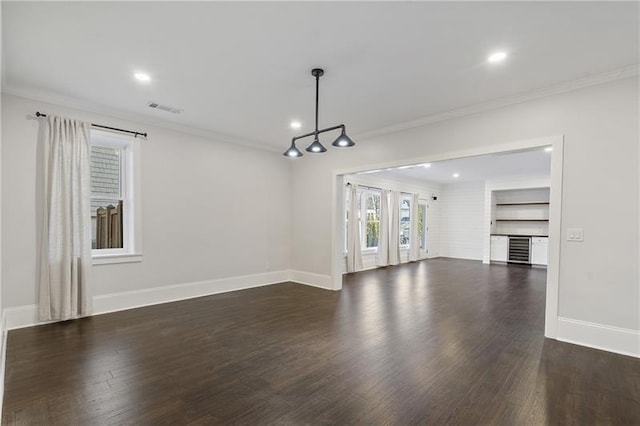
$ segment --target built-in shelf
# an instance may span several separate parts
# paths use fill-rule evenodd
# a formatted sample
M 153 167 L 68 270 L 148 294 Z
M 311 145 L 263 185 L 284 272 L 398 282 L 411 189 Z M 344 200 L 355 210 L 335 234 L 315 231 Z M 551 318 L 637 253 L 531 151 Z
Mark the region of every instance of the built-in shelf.
M 550 220 L 548 219 L 524 219 L 514 218 L 512 219 L 494 219 L 497 221 L 516 221 L 535 222 L 547 222 Z
M 497 206 L 501 206 L 522 205 L 547 205 L 551 204 L 547 201 L 533 201 L 529 202 L 516 202 L 500 203 L 496 203 Z
M 549 222 L 550 212 L 549 188 L 542 187 L 538 188 L 517 188 L 491 191 L 490 210 L 490 226 L 491 240 L 489 257 L 491 262 L 520 263 L 542 265 L 546 265 L 546 251 L 542 257 L 540 254 L 542 245 L 545 251 L 548 245 Z

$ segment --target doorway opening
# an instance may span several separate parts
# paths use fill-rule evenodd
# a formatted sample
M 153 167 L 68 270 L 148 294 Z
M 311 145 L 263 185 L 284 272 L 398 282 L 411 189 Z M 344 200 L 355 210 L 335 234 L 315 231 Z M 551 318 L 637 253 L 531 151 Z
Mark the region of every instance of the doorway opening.
M 557 318 L 562 172 L 562 137 L 552 137 L 465 153 L 453 153 L 436 157 L 397 161 L 391 164 L 369 166 L 354 170 L 335 172 L 334 249 L 333 275 L 334 289 L 341 289 L 343 274 L 352 272 L 438 257 L 479 260 L 484 263 L 499 263 L 547 268 L 547 292 L 545 308 L 545 337 L 556 337 Z M 359 232 L 360 245 L 353 246 L 350 254 L 348 243 L 351 232 Z M 358 211 L 347 220 L 349 207 L 358 206 Z M 358 198 L 359 204 L 346 201 L 347 193 Z

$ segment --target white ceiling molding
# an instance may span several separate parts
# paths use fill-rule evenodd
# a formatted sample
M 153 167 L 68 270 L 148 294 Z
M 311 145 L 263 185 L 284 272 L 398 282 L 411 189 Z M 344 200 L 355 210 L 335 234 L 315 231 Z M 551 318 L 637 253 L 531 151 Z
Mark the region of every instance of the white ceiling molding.
M 282 149 L 268 144 L 236 137 L 208 130 L 176 123 L 130 112 L 126 112 L 89 101 L 79 99 L 42 90 L 35 90 L 12 87 L 8 84 L 3 84 L 1 93 L 15 96 L 38 102 L 42 102 L 102 115 L 139 124 L 152 126 L 175 131 L 219 142 L 243 146 L 250 148 L 281 154 Z
M 511 105 L 564 93 L 579 89 L 633 77 L 640 74 L 640 63 L 630 66 L 602 73 L 591 75 L 545 88 L 529 91 L 483 103 L 468 106 L 381 128 L 355 134 L 354 138 L 356 142 L 384 135 L 411 129 L 447 120 L 476 114 L 505 107 Z M 240 138 L 190 126 L 183 125 L 138 114 L 118 110 L 100 105 L 95 103 L 42 90 L 36 90 L 17 88 L 5 83 L 2 88 L 2 93 L 8 94 L 36 101 L 60 105 L 66 107 L 113 117 L 119 119 L 176 131 L 225 143 L 234 144 L 269 152 L 281 153 L 283 147 Z
M 544 88 L 525 92 L 515 95 L 501 98 L 486 102 L 431 115 L 414 120 L 360 133 L 354 135 L 355 140 L 362 140 L 419 127 L 447 120 L 476 114 L 487 111 L 501 108 L 515 104 L 564 93 L 579 89 L 637 76 L 640 72 L 640 63 L 630 66 L 602 73 L 592 75 Z

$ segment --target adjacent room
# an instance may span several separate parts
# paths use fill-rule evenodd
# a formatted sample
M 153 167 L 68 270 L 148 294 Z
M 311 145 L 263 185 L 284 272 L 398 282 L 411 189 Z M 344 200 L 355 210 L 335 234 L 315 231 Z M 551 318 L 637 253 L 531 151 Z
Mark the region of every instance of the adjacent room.
M 3 425 L 228 424 L 536 424 L 640 424 L 640 213 L 639 4 L 635 2 L 43 2 L 1 1 L 2 75 L 0 168 L 0 418 Z
M 338 222 L 338 227 L 344 225 L 344 243 L 345 272 L 352 272 L 437 257 L 477 260 L 496 263 L 518 264 L 546 267 L 550 221 L 551 147 L 541 147 L 535 149 L 513 152 L 507 152 L 419 164 L 412 164 L 378 170 L 370 170 L 343 176 L 345 185 L 343 194 L 345 210 L 344 220 Z M 390 220 L 399 226 L 390 228 L 387 224 Z M 392 212 L 398 212 L 396 221 Z M 361 253 L 359 257 L 349 254 Z

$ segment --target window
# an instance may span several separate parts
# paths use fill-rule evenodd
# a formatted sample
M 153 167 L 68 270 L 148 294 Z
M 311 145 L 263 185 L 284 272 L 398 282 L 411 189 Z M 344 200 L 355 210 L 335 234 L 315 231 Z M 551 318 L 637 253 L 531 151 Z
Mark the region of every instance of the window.
M 96 145 L 92 143 L 90 156 L 91 166 L 91 211 L 92 233 L 92 249 L 100 249 L 124 248 L 123 232 L 125 187 L 123 185 L 123 163 L 126 157 L 126 148 Z
M 360 218 L 365 218 L 365 230 L 361 233 L 363 238 L 362 245 L 363 248 L 377 248 L 380 234 L 380 200 L 381 196 L 379 191 L 374 191 L 368 190 L 363 192 L 363 202 L 361 203 L 363 211 Z
M 91 135 L 90 167 L 91 173 L 91 197 L 92 255 L 94 259 L 111 257 L 112 261 L 93 262 L 97 263 L 106 263 L 141 260 L 140 254 L 135 251 L 139 249 L 139 229 L 136 218 L 138 200 L 134 199 L 134 179 L 139 172 L 134 165 L 139 163 L 137 144 L 139 142 L 132 137 L 101 131 L 92 130 Z
M 410 244 L 410 235 L 411 219 L 410 215 L 411 207 L 411 196 L 402 196 L 401 200 L 400 213 L 400 246 L 406 246 Z
M 363 190 L 358 189 L 357 193 L 359 208 L 358 216 L 360 229 L 361 249 L 373 249 L 377 248 L 380 235 L 380 203 L 381 196 L 380 191 L 371 190 L 367 189 Z M 345 253 L 347 250 L 348 231 L 349 221 L 350 191 L 347 190 L 345 198 Z
M 349 221 L 350 196 L 349 186 L 345 186 L 345 205 L 344 203 L 345 211 L 345 226 L 344 231 L 345 229 L 344 236 L 344 252 L 347 253 L 348 251 L 348 243 Z
M 426 231 L 427 231 L 426 225 L 427 213 L 427 206 L 426 202 L 422 201 L 418 203 L 418 229 L 420 245 L 420 249 L 423 251 L 426 251 L 426 239 L 427 235 Z

